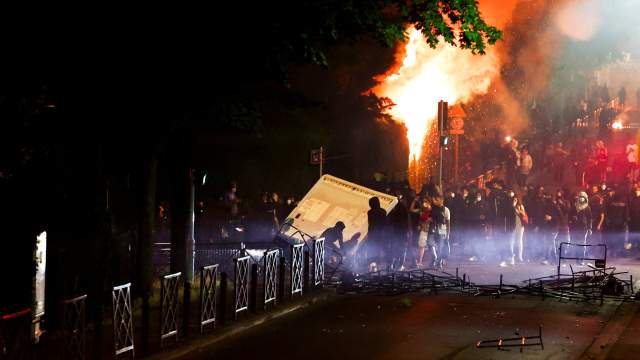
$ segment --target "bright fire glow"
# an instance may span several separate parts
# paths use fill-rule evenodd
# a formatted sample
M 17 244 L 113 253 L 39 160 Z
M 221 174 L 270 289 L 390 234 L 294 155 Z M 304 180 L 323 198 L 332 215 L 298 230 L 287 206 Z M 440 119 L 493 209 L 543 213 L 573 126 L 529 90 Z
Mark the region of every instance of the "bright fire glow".
M 613 122 L 611 128 L 612 126 L 612 128 L 617 130 L 622 129 L 623 125 L 622 127 L 622 122 L 620 120 L 616 120 L 618 121 Z
M 497 56 L 490 48 L 484 56 L 474 55 L 469 51 L 452 46 L 441 41 L 436 49 L 430 48 L 421 32 L 412 27 L 408 29 L 408 41 L 398 52 L 402 59 L 397 70 L 380 78 L 381 82 L 373 91 L 377 96 L 390 98 L 395 105 L 387 111 L 393 118 L 406 126 L 409 145 L 409 181 L 413 189 L 419 189 L 433 170 L 429 165 L 420 165 L 428 162 L 433 156 L 437 142 L 424 140 L 434 136 L 435 122 L 439 100 L 447 101 L 449 106 L 470 100 L 474 95 L 486 93 L 492 81 L 499 72 L 499 61 Z

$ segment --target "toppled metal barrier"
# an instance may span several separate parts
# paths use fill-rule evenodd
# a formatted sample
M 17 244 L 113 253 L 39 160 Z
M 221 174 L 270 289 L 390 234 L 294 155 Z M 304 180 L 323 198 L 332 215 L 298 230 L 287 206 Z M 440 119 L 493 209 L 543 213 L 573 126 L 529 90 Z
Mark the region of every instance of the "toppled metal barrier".
M 634 301 L 633 277 L 626 272 L 618 272 L 615 267 L 597 268 L 589 266 L 590 270 L 574 271 L 570 266 L 571 274 L 556 274 L 538 278 L 532 278 L 518 284 L 504 284 L 502 274 L 496 285 L 480 285 L 473 283 L 468 275 L 464 274 L 460 276 L 457 268 L 455 275 L 438 269 L 420 269 L 405 271 L 379 271 L 360 274 L 345 272 L 332 283 L 341 293 L 353 293 L 387 295 L 393 295 L 427 291 L 434 294 L 441 292 L 457 293 L 472 296 L 490 296 L 498 298 L 503 295 L 512 294 L 526 295 L 570 301 L 583 301 L 587 302 L 608 300 L 621 301 Z M 628 279 L 622 279 L 624 275 L 628 275 Z

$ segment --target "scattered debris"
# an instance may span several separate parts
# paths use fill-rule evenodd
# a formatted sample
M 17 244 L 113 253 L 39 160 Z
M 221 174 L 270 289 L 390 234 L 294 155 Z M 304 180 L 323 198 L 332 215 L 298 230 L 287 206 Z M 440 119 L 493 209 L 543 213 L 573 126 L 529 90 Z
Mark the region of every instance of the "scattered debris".
M 378 294 L 395 295 L 416 292 L 428 292 L 433 295 L 443 291 L 460 293 L 473 296 L 490 296 L 498 298 L 502 295 L 513 294 L 521 294 L 547 298 L 555 298 L 562 301 L 604 302 L 604 300 L 627 301 L 633 301 L 640 299 L 639 295 L 634 292 L 632 275 L 628 280 L 621 277 L 629 272 L 617 272 L 615 267 L 598 268 L 594 267 L 581 271 L 574 271 L 573 267 L 569 266 L 571 273 L 559 273 L 543 277 L 527 280 L 518 285 L 503 283 L 501 274 L 497 285 L 479 285 L 472 282 L 465 273 L 460 277 L 456 268 L 456 276 L 439 269 L 419 269 L 407 271 L 388 271 L 384 270 L 363 274 L 358 274 L 353 283 L 349 285 L 350 291 L 365 294 Z M 412 306 L 411 299 L 403 298 L 400 303 L 404 308 Z M 338 282 L 334 284 L 340 289 L 342 284 Z
M 522 353 L 525 346 L 541 346 L 542 350 L 544 350 L 544 346 L 542 338 L 542 324 L 539 327 L 539 334 L 536 336 L 522 336 L 511 338 L 501 338 L 493 340 L 482 340 L 477 342 L 476 345 L 477 348 L 496 348 L 499 350 L 504 350 L 505 347 L 520 347 L 520 352 Z M 527 342 L 527 340 L 538 340 L 534 342 Z M 518 331 L 516 328 L 516 335 L 518 335 Z

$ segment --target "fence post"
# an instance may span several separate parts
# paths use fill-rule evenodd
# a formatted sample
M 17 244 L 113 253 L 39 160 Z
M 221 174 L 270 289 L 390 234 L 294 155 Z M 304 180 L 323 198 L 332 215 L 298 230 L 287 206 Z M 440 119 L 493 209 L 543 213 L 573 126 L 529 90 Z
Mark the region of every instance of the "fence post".
M 178 340 L 178 317 L 179 303 L 178 298 L 179 290 L 179 286 L 181 278 L 181 272 L 175 273 L 161 277 L 161 323 L 160 346 L 162 347 L 165 339 L 174 336 L 176 341 Z M 187 291 L 186 287 L 184 291 Z
M 218 265 L 216 264 L 202 267 L 200 273 L 200 332 L 203 333 L 206 325 L 212 323 L 215 328 L 216 316 L 216 306 L 217 302 L 216 298 L 217 294 L 216 289 L 216 285 L 218 269 Z
M 80 359 L 84 360 L 86 357 L 86 343 L 85 320 L 85 301 L 88 295 L 82 295 L 75 298 L 62 301 L 63 307 L 62 328 L 64 347 L 64 357 L 67 359 Z
M 131 356 L 135 357 L 133 326 L 132 322 L 133 318 L 133 313 L 131 305 L 131 282 L 123 285 L 114 287 L 112 292 L 113 310 L 114 345 L 114 355 L 116 358 L 124 353 L 131 352 Z
M 313 253 L 314 259 L 313 264 L 314 266 L 314 276 L 313 283 L 314 287 L 322 287 L 324 280 L 324 239 L 323 238 L 319 239 L 313 240 L 314 254 Z
M 182 326 L 183 324 L 183 333 L 185 337 L 188 336 L 189 330 L 190 313 L 191 295 L 191 281 L 186 276 L 183 287 L 184 294 L 183 313 Z
M 222 272 L 220 278 L 220 293 L 218 311 L 218 318 L 221 324 L 225 324 L 226 320 L 227 303 L 228 293 L 227 294 L 228 288 L 228 276 L 226 272 Z
M 310 274 L 310 265 L 309 267 L 310 258 L 309 251 L 305 249 L 304 254 L 303 268 L 304 274 L 304 290 L 309 292 L 310 288 L 310 278 L 309 280 Z
M 286 267 L 286 260 L 285 256 L 281 256 L 280 260 L 278 276 L 278 293 L 277 295 L 280 300 L 280 302 L 284 302 L 285 298 L 285 289 Z
M 304 258 L 304 244 L 296 244 L 291 246 L 291 261 L 290 265 L 291 269 L 290 276 L 290 297 L 292 298 L 294 294 L 299 293 L 302 295 L 303 291 L 304 281 L 304 268 L 303 264 Z
M 257 313 L 257 305 L 258 299 L 257 301 L 258 293 L 257 289 L 258 287 L 258 264 L 252 264 L 251 269 L 251 273 L 249 297 L 249 308 L 252 313 Z

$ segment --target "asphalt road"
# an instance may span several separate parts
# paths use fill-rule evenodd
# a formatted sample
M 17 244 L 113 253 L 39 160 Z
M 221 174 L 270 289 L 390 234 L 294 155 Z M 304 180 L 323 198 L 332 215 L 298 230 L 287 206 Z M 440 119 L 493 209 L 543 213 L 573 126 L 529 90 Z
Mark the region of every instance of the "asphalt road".
M 201 359 L 428 359 L 559 359 L 596 358 L 605 354 L 611 358 L 633 358 L 640 350 L 640 321 L 635 317 L 635 305 L 623 305 L 627 311 L 622 313 L 617 303 L 593 304 L 561 302 L 555 299 L 521 296 L 503 296 L 499 299 L 461 295 L 431 295 L 426 292 L 399 296 L 341 295 L 332 300 L 297 311 L 257 326 L 208 346 L 193 349 L 183 358 L 192 360 Z M 459 267 L 459 274 L 470 274 L 473 282 L 488 284 L 498 283 L 501 272 L 505 283 L 517 283 L 533 277 L 555 274 L 556 265 L 525 264 L 504 268 L 495 265 L 464 262 L 450 263 L 448 271 L 455 274 L 455 267 Z M 479 349 L 474 346 L 480 340 L 536 335 L 542 324 L 544 348 L 538 346 L 526 347 L 522 354 L 517 347 L 509 350 Z M 620 271 L 630 271 L 636 279 L 640 278 L 640 261 L 629 259 L 609 261 Z

